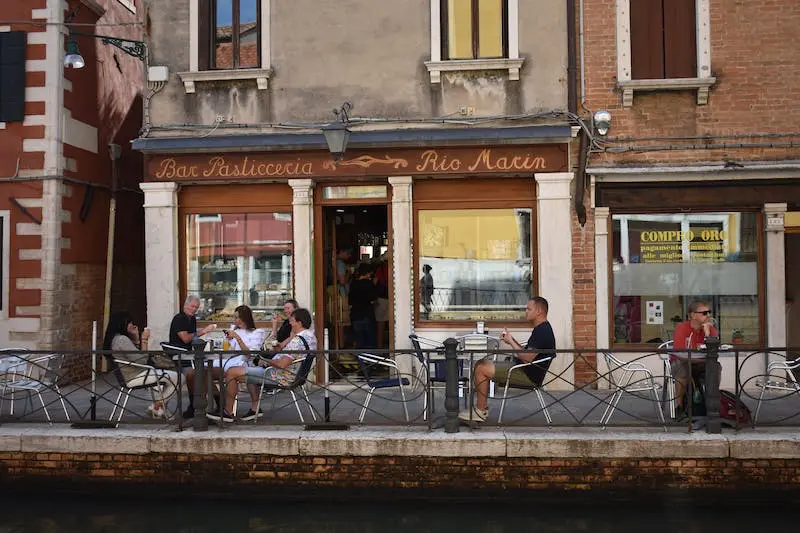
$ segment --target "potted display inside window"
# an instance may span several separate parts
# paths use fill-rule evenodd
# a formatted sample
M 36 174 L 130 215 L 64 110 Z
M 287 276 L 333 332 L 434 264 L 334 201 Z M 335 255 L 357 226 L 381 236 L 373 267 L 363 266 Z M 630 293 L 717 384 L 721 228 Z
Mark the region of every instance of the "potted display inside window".
M 740 344 L 744 343 L 744 332 L 741 328 L 736 328 L 732 330 L 732 343 L 735 344 Z

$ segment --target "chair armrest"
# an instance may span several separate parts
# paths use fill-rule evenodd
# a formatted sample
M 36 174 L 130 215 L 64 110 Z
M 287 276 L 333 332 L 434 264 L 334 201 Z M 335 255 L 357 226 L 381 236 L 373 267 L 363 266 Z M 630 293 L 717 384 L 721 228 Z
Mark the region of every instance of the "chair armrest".
M 395 361 L 391 359 L 376 355 L 367 353 L 361 353 L 356 356 L 366 362 L 395 369 L 396 370 L 398 369 L 397 365 Z
M 156 370 L 154 366 L 144 364 L 136 363 L 128 361 L 116 359 L 113 359 L 114 362 L 119 365 L 124 365 L 142 369 L 145 370 Z

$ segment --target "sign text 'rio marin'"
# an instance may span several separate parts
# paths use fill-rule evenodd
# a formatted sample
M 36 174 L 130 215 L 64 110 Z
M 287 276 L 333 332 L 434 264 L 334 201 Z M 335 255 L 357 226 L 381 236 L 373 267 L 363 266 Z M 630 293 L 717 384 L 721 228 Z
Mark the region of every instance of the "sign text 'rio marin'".
M 531 174 L 537 172 L 554 172 L 567 170 L 566 146 L 562 145 L 537 145 L 533 146 L 514 146 L 490 148 L 465 148 L 413 149 L 360 152 L 336 162 L 326 152 L 235 154 L 160 156 L 152 157 L 148 162 L 148 178 L 152 180 L 198 180 L 244 178 L 279 178 L 353 176 L 470 174 Z

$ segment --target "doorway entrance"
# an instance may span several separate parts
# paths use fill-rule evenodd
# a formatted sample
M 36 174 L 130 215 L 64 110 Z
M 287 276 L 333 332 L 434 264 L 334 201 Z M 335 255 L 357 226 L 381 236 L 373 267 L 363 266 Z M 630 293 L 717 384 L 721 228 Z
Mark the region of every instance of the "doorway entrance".
M 318 327 L 326 328 L 329 336 L 329 346 L 330 350 L 371 349 L 388 349 L 391 344 L 391 250 L 389 206 L 385 204 L 359 204 L 353 205 L 322 205 L 317 210 L 317 222 L 322 240 L 316 243 L 318 279 L 322 281 L 318 286 L 316 298 L 317 304 Z M 343 356 L 343 369 L 346 373 L 357 361 L 352 357 Z M 374 298 L 374 302 L 368 310 L 365 302 Z M 369 280 L 371 284 L 365 284 L 364 280 Z

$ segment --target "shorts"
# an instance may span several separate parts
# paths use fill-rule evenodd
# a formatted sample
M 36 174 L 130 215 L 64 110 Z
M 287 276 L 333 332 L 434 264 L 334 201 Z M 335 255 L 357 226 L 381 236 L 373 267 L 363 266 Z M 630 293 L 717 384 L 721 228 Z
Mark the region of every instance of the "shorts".
M 266 385 L 271 385 L 280 386 L 281 384 L 277 378 L 275 370 L 273 367 L 267 368 L 259 366 L 253 367 L 245 367 L 245 373 L 246 383 L 250 384 L 259 385 L 263 383 Z
M 377 298 L 375 305 L 374 310 L 376 322 L 388 322 L 389 318 L 389 300 L 386 298 Z
M 504 386 L 508 380 L 509 371 L 512 367 L 523 363 L 513 360 L 495 362 L 495 371 L 494 380 L 499 386 Z M 536 387 L 540 386 L 541 380 L 538 384 L 533 381 L 524 369 L 520 368 L 515 370 L 511 376 L 510 385 L 520 387 Z M 547 371 L 542 367 L 541 372 L 543 378 Z

